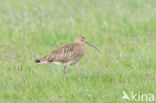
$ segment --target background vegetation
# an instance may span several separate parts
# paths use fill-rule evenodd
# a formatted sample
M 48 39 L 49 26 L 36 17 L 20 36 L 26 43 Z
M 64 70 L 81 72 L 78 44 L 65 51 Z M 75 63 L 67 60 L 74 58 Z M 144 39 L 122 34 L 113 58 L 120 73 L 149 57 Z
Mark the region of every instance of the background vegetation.
M 129 93 L 133 91 L 136 93 L 153 93 L 156 97 L 156 19 L 156 0 L 1 0 L 0 3 L 0 103 L 53 103 L 51 102 L 69 103 L 126 103 L 131 101 L 121 100 L 122 95 L 122 91 Z M 70 67 L 70 71 L 67 75 L 67 79 L 65 81 L 63 74 L 63 68 L 53 65 L 38 65 L 34 64 L 34 60 L 43 56 L 49 53 L 56 48 L 73 41 L 80 35 L 82 35 L 86 37 L 88 41 L 96 45 L 101 51 L 101 53 L 96 52 L 93 48 L 87 46 L 87 52 L 81 61 L 77 64 Z

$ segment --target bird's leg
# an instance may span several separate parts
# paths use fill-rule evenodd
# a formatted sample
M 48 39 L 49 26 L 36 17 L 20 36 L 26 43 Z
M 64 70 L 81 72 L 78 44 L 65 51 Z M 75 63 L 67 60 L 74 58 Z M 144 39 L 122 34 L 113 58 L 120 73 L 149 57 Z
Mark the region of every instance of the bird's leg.
M 64 76 L 66 73 L 66 66 L 64 66 Z
M 69 64 L 67 67 L 67 72 L 69 72 Z

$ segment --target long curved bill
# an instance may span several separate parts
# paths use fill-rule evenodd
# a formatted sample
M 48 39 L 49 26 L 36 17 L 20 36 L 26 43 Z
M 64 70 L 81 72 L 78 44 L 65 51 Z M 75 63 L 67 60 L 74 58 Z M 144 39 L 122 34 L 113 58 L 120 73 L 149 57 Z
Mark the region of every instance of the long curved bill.
M 100 51 L 100 50 L 92 44 L 86 41 L 86 45 L 87 44 L 91 46 L 97 50 L 99 53 Z

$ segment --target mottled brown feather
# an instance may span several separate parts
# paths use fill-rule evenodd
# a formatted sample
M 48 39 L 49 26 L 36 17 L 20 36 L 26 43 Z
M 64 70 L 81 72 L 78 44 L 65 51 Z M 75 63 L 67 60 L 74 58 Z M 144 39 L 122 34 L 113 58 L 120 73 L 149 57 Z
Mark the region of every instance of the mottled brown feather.
M 40 62 L 50 62 L 48 63 L 52 62 L 56 62 L 67 63 L 70 61 L 73 61 L 73 64 L 76 62 L 84 55 L 85 51 L 85 46 L 81 44 L 77 43 L 73 43 L 69 44 L 57 49 L 58 50 L 55 50 L 50 54 L 40 59 Z

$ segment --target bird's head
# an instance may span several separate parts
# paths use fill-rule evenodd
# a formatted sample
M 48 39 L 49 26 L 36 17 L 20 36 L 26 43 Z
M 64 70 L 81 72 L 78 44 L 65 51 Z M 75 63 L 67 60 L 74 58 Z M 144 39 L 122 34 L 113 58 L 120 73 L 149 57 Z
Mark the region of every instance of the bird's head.
M 81 45 L 83 45 L 87 44 L 91 46 L 97 50 L 98 51 L 100 50 L 92 44 L 88 42 L 85 38 L 86 37 L 81 36 L 79 37 L 75 40 L 75 43 L 77 43 Z
M 86 40 L 85 37 L 82 36 L 78 37 L 75 41 L 76 43 L 81 44 L 81 45 L 86 44 Z

